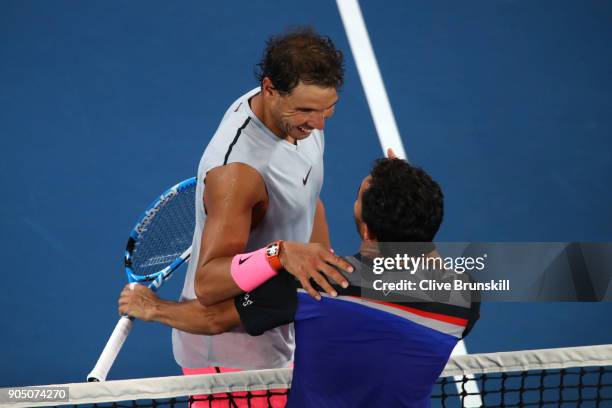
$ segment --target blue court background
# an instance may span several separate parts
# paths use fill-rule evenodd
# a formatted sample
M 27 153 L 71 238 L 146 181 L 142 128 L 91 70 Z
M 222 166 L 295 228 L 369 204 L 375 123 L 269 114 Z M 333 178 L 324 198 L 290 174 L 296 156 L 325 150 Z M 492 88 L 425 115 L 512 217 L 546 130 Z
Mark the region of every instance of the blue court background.
M 335 250 L 347 255 L 357 247 L 351 209 L 358 183 L 382 153 L 335 1 L 214 2 L 108 1 L 0 1 L 0 127 L 2 202 L 0 209 L 0 244 L 2 259 L 0 386 L 82 381 L 95 362 L 116 321 L 116 298 L 124 283 L 122 257 L 126 236 L 143 207 L 167 186 L 195 174 L 198 160 L 228 104 L 256 84 L 252 73 L 267 37 L 295 24 L 310 24 L 333 38 L 346 55 L 346 83 L 335 116 L 327 125 L 325 200 Z M 409 160 L 427 169 L 441 183 L 446 195 L 446 218 L 438 240 L 455 241 L 612 241 L 612 141 L 612 3 L 607 1 L 369 1 L 360 2 Z M 612 342 L 612 304 L 556 304 L 484 304 L 482 320 L 466 343 L 471 353 Z M 109 377 L 115 379 L 179 374 L 172 357 L 169 328 L 141 322 L 137 324 Z M 162 297 L 177 298 L 182 284 L 181 274 L 161 290 Z

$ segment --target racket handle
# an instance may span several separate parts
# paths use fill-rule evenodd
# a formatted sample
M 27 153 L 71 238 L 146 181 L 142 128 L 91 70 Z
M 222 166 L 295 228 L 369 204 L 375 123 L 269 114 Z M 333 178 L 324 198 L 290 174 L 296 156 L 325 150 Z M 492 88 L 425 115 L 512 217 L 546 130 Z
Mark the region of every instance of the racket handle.
M 94 382 L 105 381 L 107 375 L 133 326 L 133 318 L 126 316 L 122 316 L 117 324 L 101 354 L 94 368 L 87 377 L 87 382 Z

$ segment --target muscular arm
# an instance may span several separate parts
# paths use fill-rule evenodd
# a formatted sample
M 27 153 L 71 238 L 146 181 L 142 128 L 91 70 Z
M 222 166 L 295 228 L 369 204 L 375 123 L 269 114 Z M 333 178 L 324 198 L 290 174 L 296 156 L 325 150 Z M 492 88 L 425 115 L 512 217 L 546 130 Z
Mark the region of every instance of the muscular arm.
M 208 306 L 234 297 L 242 292 L 233 279 L 230 271 L 232 258 L 237 254 L 244 253 L 250 231 L 264 215 L 268 202 L 267 192 L 263 180 L 257 171 L 245 164 L 235 163 L 216 168 L 207 173 L 204 200 L 207 216 L 201 240 L 198 265 L 195 280 L 195 294 L 202 305 Z M 311 296 L 320 299 L 320 295 L 310 284 L 311 279 L 329 294 L 335 296 L 336 292 L 323 275 L 347 287 L 348 282 L 334 267 L 345 270 L 352 271 L 350 264 L 330 252 L 323 207 L 320 201 L 317 206 L 318 218 L 317 238 L 327 241 L 327 246 L 316 243 L 307 244 L 289 241 L 283 241 L 280 257 L 282 266 L 299 280 L 304 288 Z
M 319 243 L 327 248 L 331 248 L 328 226 L 327 224 L 324 205 L 320 198 L 317 201 L 317 202 L 312 233 L 310 239 L 310 243 Z
M 230 271 L 231 261 L 234 256 L 240 253 L 244 253 L 246 245 L 253 222 L 253 213 L 257 214 L 259 209 L 264 208 L 267 203 L 267 195 L 264 182 L 258 172 L 249 166 L 239 163 L 235 163 L 213 169 L 206 176 L 206 186 L 204 196 L 204 203 L 207 213 L 206 222 L 202 236 L 199 257 L 199 264 L 196 272 L 195 285 L 195 292 L 198 299 L 203 305 L 208 306 L 233 297 L 242 292 L 231 277 Z
M 240 324 L 240 318 L 232 299 L 209 306 L 202 305 L 197 299 L 180 302 L 167 301 L 160 299 L 149 289 L 142 285 L 136 285 L 133 289 L 127 284 L 119 297 L 119 315 L 126 314 L 145 321 L 156 321 L 177 329 L 194 334 L 213 335 L 225 332 Z
M 240 324 L 240 319 L 235 307 L 233 299 L 228 300 L 209 306 L 204 306 L 196 299 L 182 302 L 160 301 L 154 311 L 151 320 L 159 322 L 180 330 L 196 334 L 211 335 L 220 334 L 232 329 Z

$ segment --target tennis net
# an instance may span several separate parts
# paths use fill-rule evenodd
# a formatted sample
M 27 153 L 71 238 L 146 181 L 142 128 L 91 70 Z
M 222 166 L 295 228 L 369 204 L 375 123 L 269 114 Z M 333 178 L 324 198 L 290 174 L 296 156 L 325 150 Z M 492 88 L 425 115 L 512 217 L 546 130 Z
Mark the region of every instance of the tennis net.
M 479 354 L 452 357 L 435 386 L 432 395 L 432 407 L 612 407 L 612 345 L 593 346 Z M 216 406 L 222 401 L 229 407 L 243 406 L 264 407 L 288 392 L 291 384 L 292 369 L 278 369 L 225 373 L 221 374 L 167 377 L 87 383 L 65 384 L 69 391 L 69 400 L 56 405 L 107 407 L 187 407 L 196 398 L 200 406 Z M 50 406 L 49 402 L 22 402 L 5 405 L 12 407 Z

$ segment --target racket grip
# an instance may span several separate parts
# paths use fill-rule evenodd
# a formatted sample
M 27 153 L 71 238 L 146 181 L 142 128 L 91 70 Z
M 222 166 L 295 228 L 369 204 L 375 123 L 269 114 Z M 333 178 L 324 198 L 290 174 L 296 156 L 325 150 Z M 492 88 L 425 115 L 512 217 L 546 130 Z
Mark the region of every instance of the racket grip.
M 126 316 L 122 316 L 116 326 L 111 335 L 94 368 L 87 377 L 87 382 L 92 382 L 105 381 L 107 375 L 133 326 L 133 318 Z

